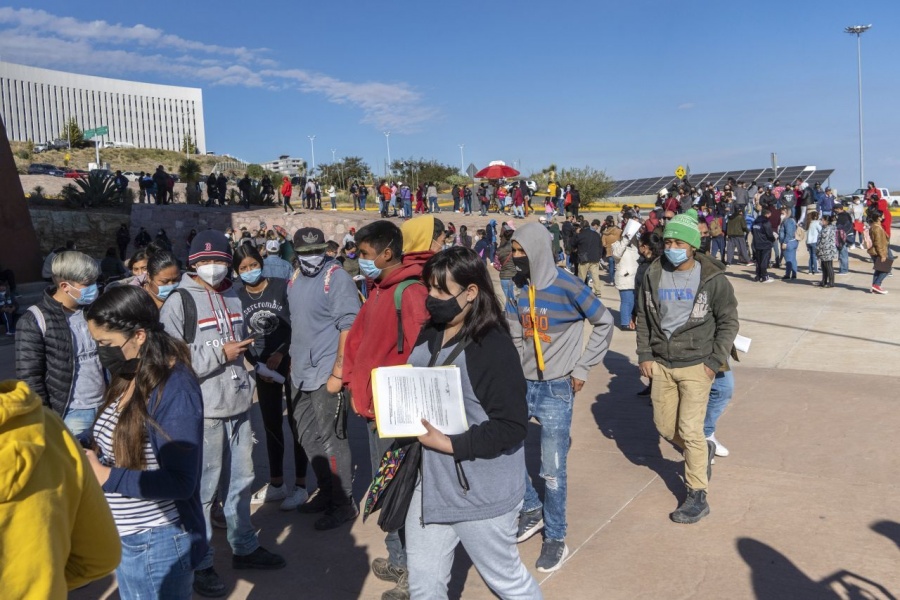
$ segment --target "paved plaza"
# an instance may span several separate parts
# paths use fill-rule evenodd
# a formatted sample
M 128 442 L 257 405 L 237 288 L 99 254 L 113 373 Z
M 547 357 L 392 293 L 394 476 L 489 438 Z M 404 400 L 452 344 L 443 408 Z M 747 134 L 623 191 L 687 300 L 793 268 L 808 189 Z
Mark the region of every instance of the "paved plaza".
M 817 289 L 805 273 L 794 283 L 753 284 L 748 266 L 729 270 L 738 300 L 742 335 L 752 338 L 751 350 L 735 365 L 736 395 L 720 421 L 717 436 L 732 451 L 730 457 L 717 459 L 709 495 L 711 514 L 695 526 L 675 525 L 667 517 L 683 495 L 681 455 L 655 433 L 649 400 L 635 395 L 644 385 L 638 378 L 633 333 L 616 331 L 604 365 L 596 367 L 576 401 L 569 466 L 569 561 L 553 575 L 535 573 L 547 598 L 660 599 L 712 598 L 807 599 L 893 598 L 900 595 L 900 469 L 896 438 L 900 417 L 896 404 L 900 373 L 900 328 L 896 320 L 900 303 L 900 278 L 887 279 L 888 296 L 869 295 L 871 264 L 852 259 L 850 276 L 838 276 L 835 289 Z M 277 503 L 261 507 L 253 514 L 264 546 L 285 556 L 289 568 L 273 572 L 232 571 L 224 530 L 215 530 L 216 566 L 232 590 L 230 598 L 376 599 L 390 587 L 370 574 L 368 563 L 385 552 L 375 518 L 325 533 L 313 530 L 314 516 L 279 512 Z M 493 597 L 460 548 L 451 586 L 451 597 L 479 599 Z M 361 420 L 351 417 L 351 439 L 356 467 L 355 490 L 361 498 L 370 479 L 365 434 Z M 109 578 L 71 595 L 76 599 L 116 597 Z M 520 546 L 524 561 L 532 570 L 541 546 L 537 536 Z M 12 376 L 13 350 L 8 341 L 0 349 L 2 376 Z M 604 286 L 602 302 L 617 312 L 619 295 L 612 286 Z M 264 443 L 254 449 L 261 486 L 266 474 Z M 532 423 L 528 446 L 534 450 L 540 429 Z M 537 473 L 538 455 L 529 452 L 529 471 Z M 261 422 L 255 410 L 258 440 L 262 434 Z

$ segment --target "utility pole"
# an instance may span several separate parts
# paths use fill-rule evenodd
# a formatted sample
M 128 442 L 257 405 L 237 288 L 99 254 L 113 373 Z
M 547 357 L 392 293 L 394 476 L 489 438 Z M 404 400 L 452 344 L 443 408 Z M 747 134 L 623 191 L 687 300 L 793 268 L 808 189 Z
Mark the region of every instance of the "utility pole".
M 386 139 L 387 155 L 387 162 L 386 175 L 389 175 L 388 171 L 391 169 L 391 163 L 392 165 L 391 156 L 389 138 L 391 131 L 385 131 L 384 134 Z
M 312 176 L 315 176 L 315 171 L 316 167 L 314 149 L 314 143 L 315 135 L 308 136 L 311 143 L 311 149 L 312 171 Z
M 465 173 L 464 151 L 464 144 L 459 144 L 460 151 L 461 157 L 461 173 Z
M 845 28 L 845 33 L 856 35 L 857 39 L 858 75 L 858 117 L 859 139 L 859 187 L 865 189 L 864 178 L 864 148 L 863 125 L 863 101 L 862 90 L 861 67 L 861 35 L 870 29 L 872 25 L 864 25 L 850 26 Z

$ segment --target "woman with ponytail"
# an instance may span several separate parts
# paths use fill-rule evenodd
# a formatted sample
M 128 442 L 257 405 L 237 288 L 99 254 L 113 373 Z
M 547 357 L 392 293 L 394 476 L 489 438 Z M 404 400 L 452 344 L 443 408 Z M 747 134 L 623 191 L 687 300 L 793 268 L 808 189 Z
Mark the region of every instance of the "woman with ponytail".
M 87 327 L 97 344 L 99 360 L 112 377 L 91 435 L 82 440 L 88 459 L 108 499 L 122 542 L 122 560 L 116 572 L 120 596 L 125 600 L 136 598 L 191 598 L 194 568 L 208 551 L 199 491 L 203 433 L 203 411 L 200 387 L 190 365 L 190 351 L 184 343 L 166 334 L 159 320 L 159 310 L 149 294 L 133 286 L 121 286 L 108 290 L 86 312 Z

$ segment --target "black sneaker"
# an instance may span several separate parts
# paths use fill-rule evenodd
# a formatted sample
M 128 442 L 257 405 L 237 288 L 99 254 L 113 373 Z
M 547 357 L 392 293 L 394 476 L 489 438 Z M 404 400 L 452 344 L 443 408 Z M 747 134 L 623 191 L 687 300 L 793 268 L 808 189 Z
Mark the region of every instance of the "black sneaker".
M 536 562 L 536 567 L 539 572 L 548 573 L 558 570 L 562 565 L 568 555 L 568 549 L 564 541 L 544 540 L 539 558 Z
M 712 464 L 714 464 L 714 461 L 716 449 L 716 443 L 707 438 L 708 456 L 707 476 L 708 482 L 711 480 L 712 470 Z
M 193 589 L 199 596 L 214 598 L 226 596 L 226 586 L 212 566 L 210 568 L 194 571 Z
M 326 510 L 325 515 L 315 521 L 314 526 L 316 530 L 322 531 L 334 529 L 349 521 L 354 520 L 359 514 L 359 510 L 355 503 L 351 502 L 350 504 L 339 506 L 333 506 Z
M 544 523 L 542 515 L 542 507 L 526 512 L 520 512 L 518 522 L 517 536 L 516 539 L 517 543 L 524 542 L 544 527 Z
M 232 565 L 234 569 L 249 569 L 272 570 L 284 568 L 286 563 L 283 557 L 268 551 L 262 547 L 258 547 L 255 551 L 248 555 L 242 556 L 234 555 Z
M 371 569 L 374 575 L 379 579 L 383 581 L 388 581 L 396 583 L 400 581 L 401 576 L 408 571 L 391 563 L 388 559 L 382 558 L 377 558 L 372 562 Z
M 683 524 L 692 524 L 697 522 L 705 516 L 709 514 L 710 510 L 709 506 L 706 500 L 706 491 L 688 489 L 687 497 L 679 508 L 670 514 L 670 518 L 673 522 Z
M 410 600 L 409 584 L 408 579 L 408 572 L 404 571 L 395 587 L 383 593 L 380 600 Z
M 325 494 L 321 493 L 321 487 L 312 494 L 306 502 L 298 507 L 298 512 L 306 514 L 310 514 L 322 512 L 329 508 L 330 503 Z

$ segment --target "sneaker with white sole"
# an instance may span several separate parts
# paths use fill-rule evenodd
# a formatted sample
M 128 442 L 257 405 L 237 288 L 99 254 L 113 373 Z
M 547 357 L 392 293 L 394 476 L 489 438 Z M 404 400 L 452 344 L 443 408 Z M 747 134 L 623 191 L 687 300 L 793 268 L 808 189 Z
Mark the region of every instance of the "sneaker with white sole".
M 251 504 L 256 505 L 283 500 L 288 497 L 289 493 L 286 485 L 276 486 L 271 484 L 267 484 L 251 496 Z
M 530 538 L 544 527 L 543 515 L 543 506 L 531 511 L 524 511 L 520 512 L 518 520 L 518 526 L 516 539 L 517 543 L 523 542 Z
M 722 457 L 727 457 L 730 453 L 728 449 L 718 441 L 714 433 L 706 438 L 708 441 L 712 441 L 715 445 L 715 456 Z
M 876 294 L 880 294 L 883 295 L 889 293 L 878 285 L 873 285 L 871 288 L 871 292 Z
M 539 572 L 546 573 L 554 572 L 562 566 L 568 555 L 569 551 L 564 541 L 544 540 L 538 560 L 536 562 L 536 567 Z
M 282 511 L 287 511 L 294 510 L 307 501 L 308 497 L 308 491 L 304 488 L 298 487 L 294 487 L 290 493 L 284 499 L 279 508 Z

